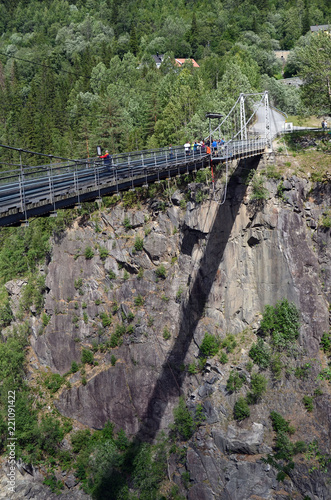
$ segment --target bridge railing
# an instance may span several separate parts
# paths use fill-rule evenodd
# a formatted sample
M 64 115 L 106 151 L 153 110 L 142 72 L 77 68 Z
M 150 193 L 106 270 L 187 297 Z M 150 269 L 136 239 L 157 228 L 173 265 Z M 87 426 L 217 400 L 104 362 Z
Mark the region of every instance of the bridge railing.
M 213 149 L 212 147 L 212 155 L 223 159 L 235 157 L 235 158 L 240 157 L 254 153 L 263 151 L 266 146 L 266 138 L 256 137 L 253 136 L 244 141 L 232 140 L 232 139 L 222 145 L 218 143 L 217 148 Z
M 204 156 L 206 152 L 201 150 L 186 152 L 183 146 L 170 147 L 116 154 L 111 156 L 109 160 L 96 157 L 82 159 L 70 160 L 66 162 L 53 162 L 33 167 L 23 165 L 18 169 L 3 171 L 0 172 L 0 185 L 15 182 L 19 176 L 23 176 L 27 179 L 36 179 L 40 177 L 59 175 L 72 172 L 76 172 L 98 168 L 110 167 L 117 170 L 127 169 L 128 173 L 137 173 L 137 169 L 143 170 L 145 168 L 150 169 L 164 167 L 192 160 L 195 161 Z
M 53 211 L 56 212 L 56 200 L 65 196 L 69 197 L 73 195 L 77 198 L 79 203 L 81 193 L 91 191 L 100 193 L 103 186 L 111 184 L 115 185 L 118 192 L 120 185 L 134 188 L 137 179 L 141 178 L 140 184 L 147 185 L 151 175 L 154 181 L 165 177 L 164 172 L 169 172 L 169 177 L 174 174 L 178 165 L 178 173 L 182 170 L 182 166 L 202 160 L 210 155 L 201 149 L 197 151 L 191 150 L 186 152 L 183 146 L 160 148 L 156 150 L 139 151 L 115 155 L 107 161 L 98 158 L 79 159 L 69 162 L 56 162 L 33 167 L 23 166 L 19 169 L 1 172 L 0 177 L 0 212 L 5 212 L 18 207 L 20 212 L 27 214 L 27 208 L 33 204 L 43 202 L 53 204 Z

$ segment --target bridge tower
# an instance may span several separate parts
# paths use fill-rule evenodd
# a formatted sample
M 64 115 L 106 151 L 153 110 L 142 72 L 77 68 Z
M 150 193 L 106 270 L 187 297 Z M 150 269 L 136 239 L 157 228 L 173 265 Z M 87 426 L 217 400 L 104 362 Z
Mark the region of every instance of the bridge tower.
M 271 151 L 272 151 L 271 129 L 270 124 L 270 111 L 269 102 L 268 91 L 265 91 L 264 95 L 264 99 L 265 119 L 265 136 L 267 148 Z
M 245 105 L 245 97 L 244 93 L 241 93 L 240 96 L 240 126 L 241 136 L 241 140 L 247 140 L 247 129 L 246 124 Z

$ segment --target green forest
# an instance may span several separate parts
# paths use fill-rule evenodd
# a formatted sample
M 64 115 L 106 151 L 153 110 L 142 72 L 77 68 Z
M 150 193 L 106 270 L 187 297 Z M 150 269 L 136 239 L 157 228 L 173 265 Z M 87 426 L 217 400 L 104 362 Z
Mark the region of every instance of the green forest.
M 3 0 L 0 5 L 0 138 L 1 144 L 72 158 L 95 156 L 97 144 L 114 152 L 160 147 L 171 143 L 180 144 L 187 139 L 200 138 L 207 129 L 205 111 L 225 112 L 234 103 L 240 92 L 269 90 L 275 106 L 291 114 L 308 113 L 307 103 L 311 104 L 311 99 L 304 100 L 298 90 L 279 84 L 280 77 L 304 74 L 306 56 L 302 58 L 302 51 L 307 51 L 311 43 L 310 25 L 328 23 L 331 18 L 331 8 L 329 0 L 246 0 L 242 2 L 231 0 L 208 2 L 201 0 L 136 1 L 130 0 L 74 0 L 70 3 L 65 0 Z M 174 58 L 193 58 L 201 67 L 195 70 L 189 61 L 179 68 L 174 63 Z M 291 50 L 286 67 L 275 56 L 274 50 Z M 326 95 L 313 111 L 322 113 L 330 110 L 330 100 Z M 152 54 L 167 54 L 161 67 L 157 70 Z M 8 162 L 17 159 L 12 151 L 1 152 L 1 162 Z M 329 62 L 331 50 L 329 46 L 324 56 Z

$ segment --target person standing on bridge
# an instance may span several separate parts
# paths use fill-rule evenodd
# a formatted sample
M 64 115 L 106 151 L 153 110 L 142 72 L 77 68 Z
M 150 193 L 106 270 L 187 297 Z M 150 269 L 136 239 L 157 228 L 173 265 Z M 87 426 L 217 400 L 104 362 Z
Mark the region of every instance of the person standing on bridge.
M 106 150 L 105 154 L 99 157 L 104 160 L 103 161 L 104 165 L 109 168 L 111 164 L 111 155 L 110 157 L 109 152 L 110 151 Z
M 191 146 L 190 142 L 187 141 L 184 145 L 185 154 L 188 155 L 190 155 Z

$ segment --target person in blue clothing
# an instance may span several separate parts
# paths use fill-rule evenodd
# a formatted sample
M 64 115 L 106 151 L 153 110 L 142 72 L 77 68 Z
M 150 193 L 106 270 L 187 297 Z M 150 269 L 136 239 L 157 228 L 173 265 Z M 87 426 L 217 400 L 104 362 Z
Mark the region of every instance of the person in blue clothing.
M 198 144 L 196 140 L 193 145 L 193 150 L 194 154 L 196 154 L 198 149 Z
M 212 151 L 215 152 L 217 151 L 217 142 L 215 138 L 212 143 Z

